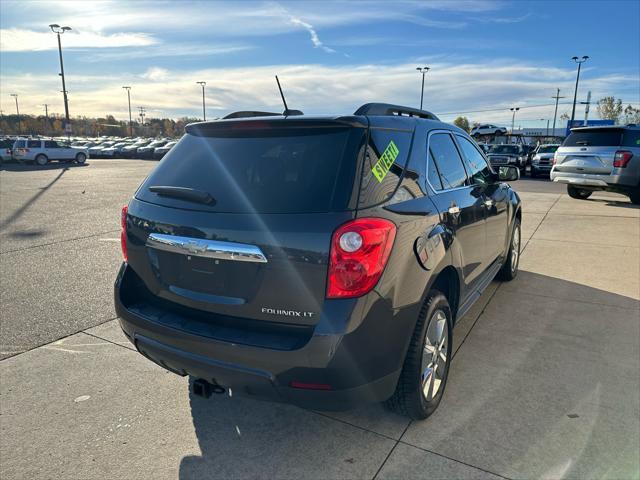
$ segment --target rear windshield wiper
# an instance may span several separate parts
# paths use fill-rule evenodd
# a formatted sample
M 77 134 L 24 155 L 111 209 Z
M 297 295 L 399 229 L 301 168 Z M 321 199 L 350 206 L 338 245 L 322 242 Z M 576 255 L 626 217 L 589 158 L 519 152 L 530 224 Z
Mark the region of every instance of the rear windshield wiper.
M 162 196 L 171 197 L 193 202 L 211 205 L 215 205 L 216 201 L 208 192 L 185 187 L 169 186 L 151 186 L 147 189 L 152 192 Z

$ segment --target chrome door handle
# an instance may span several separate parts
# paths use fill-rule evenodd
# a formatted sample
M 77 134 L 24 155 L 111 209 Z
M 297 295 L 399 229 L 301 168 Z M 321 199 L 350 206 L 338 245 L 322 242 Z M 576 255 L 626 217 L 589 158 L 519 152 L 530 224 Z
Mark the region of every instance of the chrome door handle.
M 448 209 L 449 214 L 455 215 L 453 214 L 459 214 L 460 212 L 460 208 L 456 206 L 453 206 Z

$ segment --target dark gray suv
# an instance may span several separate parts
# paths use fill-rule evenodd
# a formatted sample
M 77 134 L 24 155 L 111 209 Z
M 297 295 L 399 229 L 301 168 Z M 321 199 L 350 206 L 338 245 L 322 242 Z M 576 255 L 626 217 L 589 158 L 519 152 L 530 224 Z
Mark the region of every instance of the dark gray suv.
M 495 276 L 507 281 L 516 277 L 520 255 L 521 200 L 506 182 L 520 177 L 516 167 L 501 167 L 496 174 L 475 142 L 461 129 L 440 121 L 430 112 L 385 104 L 367 104 L 347 116 L 251 116 L 251 112 L 237 112 L 222 120 L 188 125 L 184 136 L 151 173 L 122 212 L 122 246 L 124 259 L 115 284 L 115 305 L 124 332 L 141 354 L 178 375 L 193 377 L 193 393 L 205 396 L 231 389 L 237 394 L 293 403 L 316 409 L 345 409 L 361 401 L 382 401 L 413 418 L 424 418 L 435 410 L 444 392 L 452 354 L 453 324 L 470 308 Z
M 587 199 L 593 191 L 602 190 L 620 193 L 628 196 L 635 205 L 640 204 L 640 128 L 636 126 L 612 126 L 610 127 L 592 127 L 574 128 L 555 154 L 550 178 L 555 182 L 566 183 L 568 192 L 571 197 L 579 199 Z

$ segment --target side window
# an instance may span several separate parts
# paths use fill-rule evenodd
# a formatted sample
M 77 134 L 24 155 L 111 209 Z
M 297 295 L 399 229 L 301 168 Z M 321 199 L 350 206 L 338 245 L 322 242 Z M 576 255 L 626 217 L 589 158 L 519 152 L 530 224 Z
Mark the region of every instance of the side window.
M 59 148 L 59 145 L 54 141 L 45 141 L 45 148 Z
M 466 173 L 461 159 L 453 140 L 449 134 L 441 133 L 435 133 L 429 139 L 428 147 L 429 149 L 429 158 L 435 165 L 443 189 L 450 189 L 460 187 L 464 185 L 466 181 Z M 437 189 L 437 185 L 431 185 Z
M 41 148 L 41 142 L 38 140 L 29 140 L 27 146 L 29 148 Z
M 442 184 L 440 179 L 440 175 L 436 166 L 430 150 L 429 149 L 427 167 L 427 172 L 428 180 L 432 187 L 437 191 L 442 190 Z
M 485 159 L 478 149 L 466 138 L 461 136 L 457 136 L 457 139 L 463 153 L 466 166 L 473 183 L 479 185 L 485 185 L 492 182 L 492 173 Z

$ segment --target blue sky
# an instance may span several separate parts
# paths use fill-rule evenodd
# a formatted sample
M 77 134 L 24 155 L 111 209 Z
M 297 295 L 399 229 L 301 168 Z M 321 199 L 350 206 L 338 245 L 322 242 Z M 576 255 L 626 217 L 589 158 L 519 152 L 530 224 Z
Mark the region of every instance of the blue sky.
M 200 80 L 207 81 L 207 116 L 215 117 L 237 109 L 282 109 L 273 76 L 279 74 L 290 105 L 309 113 L 351 113 L 359 104 L 376 101 L 417 105 L 420 93 L 420 76 L 415 66 L 430 65 L 425 87 L 425 107 L 450 121 L 460 112 L 474 121 L 510 124 L 509 106 L 521 106 L 516 125 L 541 127 L 553 114 L 553 106 L 530 107 L 554 103 L 551 97 L 559 87 L 567 102 L 572 99 L 575 69 L 571 56 L 590 55 L 581 75 L 579 101 L 591 90 L 595 99 L 611 94 L 637 106 L 640 101 L 640 1 L 558 1 L 444 0 L 384 2 L 380 1 L 153 2 L 7 1 L 0 2 L 0 108 L 6 112 L 15 110 L 9 93 L 18 93 L 23 113 L 40 113 L 47 102 L 52 112 L 62 112 L 56 39 L 46 26 L 52 22 L 74 28 L 62 37 L 71 115 L 127 115 L 126 95 L 120 86 L 131 85 L 132 106 L 144 105 L 151 116 L 201 116 Z M 570 110 L 570 105 L 560 105 L 559 114 Z

